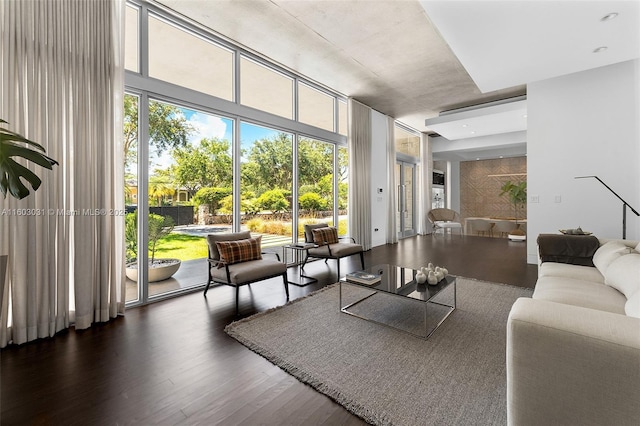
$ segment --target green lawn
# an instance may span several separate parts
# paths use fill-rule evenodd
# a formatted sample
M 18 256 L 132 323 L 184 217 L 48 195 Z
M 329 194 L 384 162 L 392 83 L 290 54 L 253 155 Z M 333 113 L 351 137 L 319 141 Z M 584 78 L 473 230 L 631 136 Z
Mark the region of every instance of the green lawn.
M 167 236 L 159 240 L 156 250 L 156 258 L 176 258 L 182 261 L 203 258 L 207 258 L 208 250 L 206 238 L 176 233 L 172 233 Z

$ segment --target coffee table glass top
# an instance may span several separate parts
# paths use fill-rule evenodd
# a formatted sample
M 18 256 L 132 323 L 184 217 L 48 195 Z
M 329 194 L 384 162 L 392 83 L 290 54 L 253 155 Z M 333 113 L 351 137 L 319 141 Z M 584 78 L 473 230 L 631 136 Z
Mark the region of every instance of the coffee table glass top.
M 426 283 L 417 283 L 415 278 L 418 271 L 407 267 L 385 264 L 379 264 L 366 269 L 368 273 L 380 275 L 380 281 L 370 284 L 348 281 L 344 276 L 339 282 L 339 303 L 340 311 L 346 314 L 406 332 L 425 339 L 432 335 L 456 308 L 456 277 L 448 275 L 436 285 L 430 285 Z M 350 287 L 361 290 L 354 292 L 348 292 L 342 287 Z
M 427 301 L 434 297 L 453 282 L 455 281 L 455 277 L 448 275 L 436 285 L 428 285 L 426 282 L 421 284 L 416 282 L 415 277 L 418 271 L 410 268 L 387 264 L 379 264 L 364 270 L 369 273 L 380 275 L 382 280 L 371 285 L 348 281 L 349 284 L 358 285 L 375 290 L 407 297 L 423 301 Z M 341 281 L 347 281 L 345 277 Z

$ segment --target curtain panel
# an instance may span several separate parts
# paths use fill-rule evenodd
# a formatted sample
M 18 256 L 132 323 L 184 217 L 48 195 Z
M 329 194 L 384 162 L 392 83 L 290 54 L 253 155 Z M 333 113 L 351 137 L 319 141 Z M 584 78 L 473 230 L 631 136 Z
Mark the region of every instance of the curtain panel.
M 386 241 L 389 244 L 398 243 L 397 216 L 397 199 L 396 164 L 395 122 L 394 118 L 387 116 L 387 174 L 388 200 L 388 209 L 387 214 L 388 220 L 387 224 Z
M 8 254 L 7 280 L 1 292 L 0 347 L 12 342 L 17 344 L 52 335 L 74 324 L 76 329 L 82 329 L 124 313 L 124 183 L 122 136 L 124 81 L 123 22 L 125 3 L 121 0 L 16 0 L 0 2 L 0 20 L 2 24 L 1 108 L 0 117 L 9 122 L 9 128 L 44 146 L 48 155 L 60 162 L 51 172 L 32 165 L 27 166 L 43 179 L 42 187 L 22 200 L 0 197 L 0 236 L 0 254 Z
M 372 143 L 371 120 L 371 108 L 349 98 L 349 120 L 348 141 L 349 163 L 349 234 L 366 250 L 371 249 L 371 222 L 371 147 Z

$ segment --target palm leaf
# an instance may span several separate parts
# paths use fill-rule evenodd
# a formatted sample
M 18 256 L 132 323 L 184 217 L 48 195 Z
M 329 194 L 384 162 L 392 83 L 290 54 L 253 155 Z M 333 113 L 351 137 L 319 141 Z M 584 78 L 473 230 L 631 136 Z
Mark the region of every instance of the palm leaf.
M 4 128 L 0 128 L 0 190 L 5 198 L 8 192 L 17 199 L 21 199 L 29 195 L 30 191 L 22 181 L 22 179 L 26 180 L 34 191 L 38 189 L 43 181 L 31 170 L 15 161 L 12 157 L 20 157 L 32 162 L 45 168 L 50 170 L 59 163 L 45 154 L 45 148 L 41 145 L 35 142 L 31 141 L 16 133 Z M 4 120 L 0 119 L 0 123 L 8 123 Z

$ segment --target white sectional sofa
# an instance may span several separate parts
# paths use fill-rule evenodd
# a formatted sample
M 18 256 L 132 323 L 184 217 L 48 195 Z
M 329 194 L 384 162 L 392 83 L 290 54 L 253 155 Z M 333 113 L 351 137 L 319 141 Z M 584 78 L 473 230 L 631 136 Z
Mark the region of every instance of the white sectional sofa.
M 516 425 L 640 425 L 640 245 L 638 241 L 620 240 L 598 240 L 593 237 L 542 234 L 537 238 L 540 256 L 539 275 L 532 298 L 521 298 L 515 302 L 509 316 L 507 330 L 507 398 L 508 424 Z

